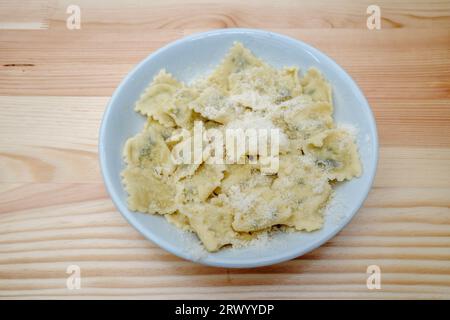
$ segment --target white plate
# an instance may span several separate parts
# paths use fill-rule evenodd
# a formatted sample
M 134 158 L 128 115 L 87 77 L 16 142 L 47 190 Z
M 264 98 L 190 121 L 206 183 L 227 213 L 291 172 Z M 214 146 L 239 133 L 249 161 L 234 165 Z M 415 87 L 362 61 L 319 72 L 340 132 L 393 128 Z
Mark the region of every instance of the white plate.
M 378 143 L 376 125 L 370 108 L 362 92 L 348 74 L 331 59 L 316 49 L 300 41 L 276 33 L 249 29 L 223 29 L 193 35 L 174 42 L 154 52 L 138 65 L 121 83 L 114 93 L 105 112 L 101 126 L 99 140 L 100 165 L 107 189 L 113 201 L 126 220 L 146 237 L 166 250 L 180 257 L 208 265 L 224 267 L 253 267 L 274 264 L 300 256 L 318 247 L 334 236 L 350 221 L 364 201 L 371 187 L 375 175 L 378 155 Z M 303 71 L 312 66 L 317 67 L 332 84 L 335 110 L 334 117 L 337 123 L 351 124 L 357 128 L 357 141 L 363 166 L 363 173 L 361 177 L 341 184 L 336 188 L 336 197 L 325 213 L 326 217 L 324 226 L 321 230 L 309 233 L 299 232 L 279 234 L 263 245 L 259 244 L 239 249 L 225 249 L 215 253 L 207 253 L 203 251 L 195 235 L 181 231 L 169 223 L 161 216 L 133 212 L 128 210 L 126 203 L 127 195 L 121 183 L 120 173 L 124 167 L 122 152 L 125 141 L 142 129 L 145 119 L 134 111 L 134 105 L 144 89 L 159 70 L 164 68 L 180 80 L 189 82 L 198 76 L 208 72 L 223 59 L 234 41 L 240 41 L 256 55 L 276 67 L 296 65 Z

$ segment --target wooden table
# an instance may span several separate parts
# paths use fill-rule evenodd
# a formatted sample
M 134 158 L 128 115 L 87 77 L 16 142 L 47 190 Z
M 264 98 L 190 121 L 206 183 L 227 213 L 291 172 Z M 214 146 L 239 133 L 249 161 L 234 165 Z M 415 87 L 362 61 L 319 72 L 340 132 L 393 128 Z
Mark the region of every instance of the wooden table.
M 432 1 L 299 1 L 240 0 L 222 1 L 183 0 L 127 1 L 0 1 L 0 298 L 256 298 L 450 298 L 450 2 L 445 0 Z M 154 50 L 176 39 L 194 32 L 223 27 L 244 27 L 261 28 L 285 34 L 309 43 L 331 56 L 351 74 L 364 91 L 376 116 L 381 144 L 379 168 L 373 190 L 355 219 L 336 237 L 318 249 L 300 258 L 274 266 L 247 270 L 222 269 L 198 265 L 173 256 L 145 239 L 126 222 L 114 207 L 104 188 L 97 159 L 97 140 L 100 121 L 108 100 L 116 86 L 132 67 Z M 76 3 L 81 9 L 81 30 L 70 30 L 66 27 L 67 7 Z M 381 30 L 368 30 L 366 9 L 371 3 L 381 7 Z M 68 265 L 78 265 L 81 269 L 81 289 L 69 290 L 66 286 Z M 381 268 L 381 289 L 368 290 L 366 268 L 374 264 Z

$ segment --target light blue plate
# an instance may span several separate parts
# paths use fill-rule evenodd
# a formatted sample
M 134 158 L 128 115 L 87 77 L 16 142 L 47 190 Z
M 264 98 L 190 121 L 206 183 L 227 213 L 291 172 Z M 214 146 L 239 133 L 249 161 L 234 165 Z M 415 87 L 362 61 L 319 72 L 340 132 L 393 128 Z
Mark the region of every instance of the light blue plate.
M 174 42 L 154 52 L 138 65 L 134 69 L 121 83 L 114 93 L 105 112 L 101 126 L 99 140 L 100 165 L 107 189 L 116 206 L 129 223 L 147 238 L 173 254 L 186 259 L 213 266 L 239 268 L 269 265 L 292 259 L 317 248 L 338 233 L 352 218 L 361 206 L 371 187 L 376 171 L 378 155 L 378 141 L 375 121 L 370 108 L 362 92 L 348 74 L 331 59 L 316 49 L 300 41 L 278 34 L 261 30 L 243 29 L 223 29 L 193 35 Z M 310 233 L 297 232 L 276 234 L 269 242 L 238 249 L 225 249 L 216 253 L 207 253 L 203 251 L 195 235 L 181 231 L 169 223 L 161 216 L 138 213 L 129 211 L 126 204 L 127 195 L 121 183 L 120 173 L 124 167 L 122 152 L 125 141 L 142 129 L 145 119 L 134 111 L 134 105 L 144 89 L 160 69 L 164 68 L 178 79 L 188 83 L 196 77 L 208 72 L 223 59 L 234 41 L 240 41 L 256 55 L 276 67 L 297 66 L 303 71 L 310 67 L 317 67 L 331 83 L 333 89 L 335 110 L 334 117 L 337 123 L 351 124 L 357 128 L 357 141 L 363 166 L 363 173 L 361 177 L 341 184 L 336 187 L 336 196 L 331 205 L 326 211 L 326 222 L 321 230 Z

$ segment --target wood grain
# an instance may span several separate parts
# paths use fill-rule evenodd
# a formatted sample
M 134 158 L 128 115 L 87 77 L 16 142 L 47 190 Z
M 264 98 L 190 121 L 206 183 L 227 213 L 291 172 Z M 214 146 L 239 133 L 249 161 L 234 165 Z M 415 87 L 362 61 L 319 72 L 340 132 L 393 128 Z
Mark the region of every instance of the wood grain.
M 316 298 L 437 299 L 450 298 L 450 5 L 446 0 L 429 1 L 377 1 L 382 13 L 382 30 L 370 31 L 366 28 L 366 8 L 373 1 L 247 1 L 165 0 L 147 1 L 2 1 L 0 7 L 0 299 L 85 298 L 206 298 L 254 298 Z M 328 54 L 346 69 L 363 89 L 374 111 L 380 136 L 380 161 L 374 186 L 364 206 L 348 226 L 322 247 L 300 258 L 274 266 L 244 270 L 206 267 L 179 259 L 146 240 L 125 221 L 114 207 L 103 186 L 97 160 L 97 140 L 100 121 L 110 96 L 119 82 L 133 66 L 154 50 L 176 39 L 194 32 L 223 27 L 250 27 L 276 31 L 307 42 Z M 66 9 L 69 4 L 79 4 L 82 15 L 82 30 L 69 30 L 65 27 Z M 72 264 L 80 265 L 82 272 L 82 289 L 68 291 L 66 268 Z M 368 291 L 366 268 L 372 264 L 379 265 L 382 271 L 382 289 Z

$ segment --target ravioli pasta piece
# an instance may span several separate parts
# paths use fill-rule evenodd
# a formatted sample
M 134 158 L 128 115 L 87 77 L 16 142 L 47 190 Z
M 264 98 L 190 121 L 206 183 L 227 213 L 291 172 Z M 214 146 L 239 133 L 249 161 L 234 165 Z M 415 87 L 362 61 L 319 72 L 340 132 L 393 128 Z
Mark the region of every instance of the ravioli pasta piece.
M 151 117 L 147 117 L 147 122 L 144 126 L 144 131 L 146 130 L 150 130 L 160 135 L 164 139 L 162 140 L 166 140 L 174 134 L 174 130 L 176 130 L 172 127 L 167 127 L 162 125 L 157 121 L 151 118 Z
M 173 104 L 173 98 L 177 90 L 183 85 L 179 82 L 163 69 L 155 77 L 152 82 L 140 98 L 136 104 L 135 110 L 142 114 L 153 118 L 162 124 L 162 125 L 171 127 L 175 126 L 175 122 L 169 114 L 168 112 Z
M 150 169 L 135 167 L 127 167 L 122 173 L 123 182 L 128 193 L 128 208 L 133 211 L 163 214 L 171 213 L 176 210 L 176 206 L 173 200 L 175 196 L 175 186 L 168 180 L 158 176 Z
M 170 134 L 165 137 L 165 142 L 169 149 L 173 150 L 173 147 L 179 143 L 182 142 L 190 137 L 190 131 L 186 130 L 183 128 L 178 128 L 173 130 Z
M 303 86 L 303 90 L 304 94 L 311 96 L 314 101 L 323 101 L 327 102 L 331 104 L 332 102 L 331 88 L 329 84 L 323 77 L 321 73 L 315 68 L 310 68 L 305 75 L 301 81 L 301 85 Z
M 168 179 L 175 167 L 170 159 L 170 152 L 164 142 L 160 125 L 149 122 L 141 133 L 128 140 L 124 148 L 124 158 L 128 165 L 122 174 L 124 184 L 129 195 L 128 204 L 130 210 L 153 213 L 159 213 L 163 214 L 172 212 L 174 209 L 173 197 L 175 196 L 174 187 Z
M 277 72 L 277 75 L 275 87 L 277 88 L 274 94 L 274 102 L 277 104 L 284 102 L 298 96 L 302 93 L 302 87 L 300 83 L 300 80 L 298 76 L 298 68 L 294 67 L 286 67 L 281 70 Z
M 198 92 L 193 88 L 186 87 L 175 79 L 169 74 L 162 70 L 155 78 L 136 105 L 136 111 L 153 118 L 163 125 L 169 127 L 173 127 L 178 126 L 184 128 L 192 128 L 193 116 L 192 110 L 187 105 L 198 97 Z
M 272 183 L 261 184 L 245 182 L 252 180 L 252 174 L 241 168 L 235 169 L 235 172 L 223 180 L 223 190 L 230 200 L 230 205 L 235 211 L 233 226 L 234 230 L 247 232 L 261 230 L 275 225 L 282 224 L 292 226 L 299 230 L 313 231 L 320 228 L 323 223 L 322 210 L 331 193 L 331 188 L 326 177 L 313 163 L 305 164 L 301 161 L 299 156 L 281 156 L 280 163 L 281 167 L 277 177 Z
M 177 168 L 173 174 L 173 177 L 174 181 L 179 181 L 184 178 L 193 176 L 201 164 L 182 164 L 177 166 Z
M 208 251 L 213 252 L 218 250 L 222 247 L 231 243 L 240 236 L 238 234 L 232 227 L 232 221 L 233 217 L 230 209 L 223 203 L 219 201 L 207 202 L 202 204 L 198 203 L 194 203 L 186 205 L 180 207 L 180 211 L 188 218 L 190 226 L 196 233 Z
M 177 126 L 188 129 L 193 126 L 194 116 L 192 110 L 187 106 L 198 97 L 198 92 L 192 88 L 183 87 L 174 94 L 172 104 L 169 105 L 167 113 L 169 114 Z
M 278 203 L 277 196 L 270 188 L 274 178 L 271 176 L 262 175 L 257 165 L 240 165 L 236 164 L 227 166 L 225 177 L 222 181 L 220 191 L 227 196 L 226 198 L 230 207 L 233 209 L 234 215 L 233 228 L 238 231 L 245 232 L 255 231 L 267 228 L 286 220 L 287 216 L 277 211 Z
M 327 172 L 328 178 L 332 180 L 335 179 L 338 181 L 349 180 L 354 177 L 359 177 L 362 170 L 356 145 L 351 134 L 345 130 L 341 129 L 335 129 L 322 132 L 311 138 L 305 148 L 305 153 L 313 156 L 316 160 L 316 164 Z
M 242 72 L 232 74 L 229 76 L 230 98 L 245 107 L 258 111 L 268 112 L 273 108 L 273 104 L 278 104 L 296 97 L 302 93 L 302 87 L 298 75 L 298 69 L 294 67 L 277 70 L 267 65 L 249 68 Z
M 313 231 L 321 228 L 323 224 L 323 210 L 331 194 L 332 190 L 327 178 L 314 164 L 311 160 L 302 156 L 287 155 L 280 159 L 281 166 L 277 177 L 272 185 L 272 189 L 278 193 L 283 201 L 283 207 L 279 210 L 284 211 L 290 210 L 291 214 L 289 218 L 284 224 L 292 226 L 297 230 Z
M 278 75 L 277 70 L 265 64 L 262 65 L 248 68 L 240 72 L 231 74 L 229 77 L 229 99 L 244 109 L 252 109 L 253 111 L 265 113 L 269 109 L 271 108 L 274 99 L 273 96 L 277 89 L 275 88 L 276 80 Z
M 204 91 L 200 93 L 199 97 L 190 104 L 190 107 L 196 112 L 200 114 L 204 117 L 208 119 L 213 120 L 220 123 L 226 123 L 230 121 L 235 118 L 238 114 L 242 113 L 243 109 L 233 103 L 223 91 L 214 87 L 207 87 Z
M 176 200 L 177 204 L 183 204 L 197 202 L 204 202 L 213 192 L 216 188 L 220 186 L 220 182 L 223 178 L 224 167 L 219 165 L 214 165 L 202 164 L 194 174 L 178 182 L 176 187 L 177 191 Z
M 168 214 L 164 215 L 164 216 L 168 222 L 174 225 L 180 229 L 186 231 L 194 231 L 191 226 L 188 217 L 182 213 L 178 211 L 175 212 L 171 214 Z
M 242 71 L 230 74 L 228 80 L 229 86 L 229 91 L 230 95 L 236 95 L 248 92 L 251 92 L 259 94 L 267 95 L 271 94 L 274 89 L 275 81 L 277 74 L 277 70 L 267 65 L 263 64 L 264 65 L 252 66 L 247 68 L 242 70 Z
M 235 42 L 233 46 L 221 64 L 214 70 L 212 74 L 207 81 L 212 85 L 216 86 L 221 89 L 225 91 L 229 91 L 229 76 L 233 74 L 241 72 L 249 68 L 261 66 L 264 64 L 261 60 L 257 58 L 246 48 L 239 42 Z
M 306 140 L 317 133 L 334 127 L 332 115 L 333 109 L 330 103 L 326 102 L 315 102 L 308 99 L 301 98 L 295 99 L 297 103 L 295 105 L 286 103 L 281 104 L 272 114 L 275 123 L 280 124 L 285 130 L 289 137 L 294 140 L 298 140 L 303 145 Z
M 242 232 L 250 232 L 267 229 L 275 225 L 285 223 L 290 216 L 290 211 L 284 211 L 279 209 L 282 207 L 282 201 L 278 196 L 269 186 L 260 186 L 244 191 L 239 188 L 231 188 L 229 197 L 231 205 L 234 211 L 233 229 Z
M 165 143 L 161 132 L 157 130 L 159 126 L 147 125 L 142 132 L 131 138 L 126 143 L 124 149 L 124 156 L 125 160 L 129 166 L 134 166 L 147 169 L 152 171 L 158 175 L 168 176 L 174 171 L 175 167 L 174 163 L 172 162 L 169 149 Z
M 220 186 L 222 192 L 227 195 L 230 195 L 232 188 L 238 187 L 241 191 L 247 191 L 257 186 L 270 186 L 273 181 L 273 177 L 260 174 L 259 165 L 245 164 L 241 165 L 237 164 L 231 164 L 226 166 L 223 179 Z

